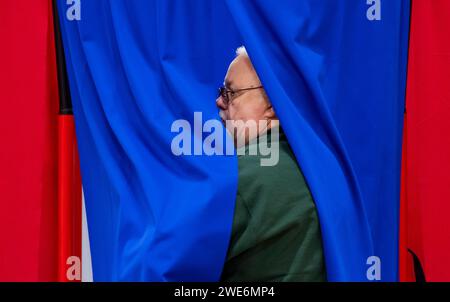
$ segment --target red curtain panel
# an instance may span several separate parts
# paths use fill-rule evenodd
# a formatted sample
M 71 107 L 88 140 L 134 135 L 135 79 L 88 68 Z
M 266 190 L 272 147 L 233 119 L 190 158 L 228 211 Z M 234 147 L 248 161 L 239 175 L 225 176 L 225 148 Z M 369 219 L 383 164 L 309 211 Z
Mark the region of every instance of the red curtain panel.
M 450 43 L 449 35 L 450 27 L 450 0 L 412 0 L 412 9 L 409 57 L 403 155 L 402 192 L 401 203 L 400 264 L 400 281 L 450 281 L 450 230 L 449 226 L 450 200 Z
M 81 199 L 72 116 L 60 116 L 54 34 L 51 1 L 45 0 L 33 0 L 25 1 L 5 0 L 0 2 L 0 38 L 1 42 L 0 53 L 0 198 L 0 281 L 66 281 L 67 277 L 60 271 L 66 272 L 68 267 L 66 255 L 80 256 L 78 225 L 81 221 L 81 216 L 78 212 L 78 199 Z

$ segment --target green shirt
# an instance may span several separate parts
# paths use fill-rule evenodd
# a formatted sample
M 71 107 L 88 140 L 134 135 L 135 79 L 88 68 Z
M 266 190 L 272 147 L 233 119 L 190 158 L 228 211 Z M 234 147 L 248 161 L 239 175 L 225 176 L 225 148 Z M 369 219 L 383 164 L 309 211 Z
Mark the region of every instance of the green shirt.
M 280 130 L 279 143 L 279 162 L 274 166 L 260 166 L 262 155 L 248 155 L 248 149 L 257 147 L 257 141 L 250 142 L 246 147 L 246 155 L 238 156 L 239 179 L 231 239 L 225 265 L 222 274 L 222 281 L 326 281 L 326 277 L 319 223 L 315 205 L 307 185 L 286 139 L 284 133 Z M 270 143 L 270 133 L 268 139 Z

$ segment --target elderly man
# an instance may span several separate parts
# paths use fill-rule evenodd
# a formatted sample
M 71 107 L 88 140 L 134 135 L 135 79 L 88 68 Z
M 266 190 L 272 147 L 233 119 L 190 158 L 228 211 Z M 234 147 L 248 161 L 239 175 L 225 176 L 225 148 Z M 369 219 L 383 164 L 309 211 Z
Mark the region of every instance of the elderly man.
M 259 138 L 265 135 L 272 144 L 276 139 L 279 144 L 279 159 L 276 165 L 262 167 L 260 159 L 262 154 L 250 155 L 248 151 L 238 157 L 239 180 L 231 238 L 227 256 L 222 275 L 222 281 L 325 281 L 326 278 L 319 223 L 315 205 L 301 171 L 290 148 L 287 140 L 279 125 L 279 121 L 245 49 L 242 47 L 237 50 L 237 56 L 229 67 L 225 80 L 225 86 L 221 88 L 216 104 L 220 111 L 220 116 L 226 125 L 236 144 L 247 151 L 259 143 Z M 232 124 L 225 121 L 239 121 L 247 122 L 252 120 L 258 123 L 257 131 L 246 131 L 244 123 L 231 129 Z

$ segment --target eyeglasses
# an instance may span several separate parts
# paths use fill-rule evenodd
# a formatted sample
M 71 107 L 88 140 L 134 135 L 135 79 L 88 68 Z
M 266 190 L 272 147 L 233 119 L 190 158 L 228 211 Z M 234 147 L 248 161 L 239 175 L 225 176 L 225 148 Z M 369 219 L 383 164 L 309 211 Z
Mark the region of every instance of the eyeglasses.
M 240 92 L 246 92 L 251 90 L 260 89 L 264 87 L 262 86 L 254 87 L 244 88 L 236 90 L 232 90 L 224 86 L 222 86 L 221 88 L 220 86 L 218 93 L 218 97 L 222 97 L 225 104 L 227 106 L 232 102 L 235 97 L 236 94 Z

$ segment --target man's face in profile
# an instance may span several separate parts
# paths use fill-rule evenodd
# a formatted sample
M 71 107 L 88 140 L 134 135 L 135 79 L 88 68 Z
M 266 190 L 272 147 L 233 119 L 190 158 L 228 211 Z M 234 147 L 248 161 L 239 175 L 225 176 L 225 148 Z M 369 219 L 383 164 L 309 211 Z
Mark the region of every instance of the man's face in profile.
M 224 84 L 227 91 L 228 102 L 224 96 L 219 96 L 216 101 L 216 105 L 220 110 L 219 114 L 223 122 L 230 121 L 241 121 L 245 123 L 249 121 L 255 121 L 257 125 L 259 121 L 269 121 L 275 117 L 274 112 L 263 89 L 254 89 L 238 91 L 242 89 L 255 88 L 262 86 L 259 78 L 248 56 L 241 54 L 236 57 L 230 65 L 225 78 Z M 234 128 L 230 123 L 226 123 L 226 127 L 231 134 L 235 134 L 234 138 L 235 142 L 239 138 L 243 138 L 243 141 L 248 142 L 248 140 L 253 138 L 248 132 L 242 124 L 234 123 Z M 259 133 L 267 129 L 257 129 L 256 132 Z

